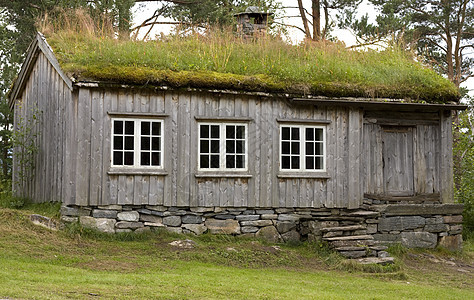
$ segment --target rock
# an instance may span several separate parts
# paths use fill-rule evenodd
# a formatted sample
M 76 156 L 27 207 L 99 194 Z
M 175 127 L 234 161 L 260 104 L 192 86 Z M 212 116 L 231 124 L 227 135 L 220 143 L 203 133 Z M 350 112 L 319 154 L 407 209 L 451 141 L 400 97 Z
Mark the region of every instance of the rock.
M 150 206 L 148 205 L 147 204 L 146 209 L 153 211 L 163 212 L 167 210 L 167 208 L 163 206 Z
M 276 214 L 262 214 L 260 218 L 263 220 L 276 220 L 278 217 L 278 215 Z
M 246 210 L 241 213 L 244 215 L 251 215 L 255 214 L 255 210 Z
M 171 233 L 178 234 L 182 234 L 183 232 L 182 228 L 180 227 L 165 227 L 166 230 Z
M 378 229 L 378 225 L 376 224 L 368 224 L 367 227 L 367 232 L 368 234 L 372 234 L 377 233 Z
M 140 216 L 138 212 L 134 211 L 128 211 L 126 212 L 121 212 L 117 214 L 117 218 L 120 222 L 121 221 L 138 222 Z
M 190 210 L 192 212 L 198 213 L 213 212 L 214 210 L 214 208 L 210 207 L 191 207 Z
M 394 258 L 392 257 L 370 257 L 366 258 L 361 258 L 356 261 L 363 265 L 372 264 L 377 264 L 384 265 L 393 264 L 394 262 Z
M 294 212 L 294 209 L 288 208 L 278 208 L 274 210 L 276 211 L 275 212 L 279 214 L 289 213 L 290 212 Z
M 273 209 L 266 209 L 262 210 L 256 210 L 256 214 L 260 215 L 265 214 L 273 214 L 275 213 Z
M 409 248 L 432 248 L 436 247 L 437 243 L 437 235 L 432 233 L 424 232 L 402 232 L 401 235 L 401 244 Z
M 339 222 L 337 221 L 321 221 L 323 222 L 319 222 L 320 226 L 320 228 L 336 227 L 339 226 Z
M 439 232 L 448 231 L 449 229 L 449 225 L 445 224 L 431 224 L 429 225 L 425 225 L 424 230 L 424 231 L 429 232 L 433 232 L 437 233 Z
M 99 206 L 97 207 L 98 209 L 109 210 L 121 211 L 122 210 L 122 206 L 120 205 L 107 205 L 105 206 Z
M 120 221 L 115 224 L 115 227 L 121 229 L 136 229 L 144 226 L 145 225 L 141 222 L 136 222 Z
M 369 211 L 359 210 L 361 211 L 356 211 L 348 214 L 349 216 L 353 216 L 370 217 L 376 217 L 380 215 L 380 213 L 376 211 Z
M 142 227 L 138 228 L 133 232 L 138 233 L 144 233 L 149 232 L 151 231 L 150 227 Z
M 377 257 L 383 258 L 390 257 L 390 254 L 386 251 L 380 251 L 377 253 Z
M 189 214 L 181 217 L 181 220 L 183 224 L 200 224 L 204 221 L 203 220 L 201 216 L 193 215 L 189 215 Z
M 61 216 L 60 220 L 62 221 L 60 222 L 67 223 L 73 223 L 78 222 L 79 218 L 79 217 L 62 216 Z
M 238 215 L 240 216 L 236 216 L 236 220 L 241 221 L 254 221 L 259 219 L 260 218 L 259 215 Z
M 435 217 L 431 218 L 426 218 L 426 225 L 440 224 L 444 223 L 443 217 Z
M 337 237 L 325 238 L 325 240 L 332 241 L 340 241 L 357 240 L 373 240 L 374 238 L 373 236 L 369 235 L 362 235 L 358 236 L 343 236 Z
M 384 210 L 385 215 L 389 216 L 414 215 L 458 215 L 462 214 L 464 208 L 464 204 L 396 204 L 392 205 L 388 205 Z
M 181 217 L 179 216 L 167 216 L 162 219 L 163 224 L 168 226 L 177 227 L 181 225 Z
M 322 240 L 322 236 L 321 235 L 317 235 L 310 233 L 308 235 L 308 242 L 318 242 Z
M 288 214 L 281 214 L 278 216 L 278 220 L 281 221 L 290 221 L 295 222 L 299 221 L 300 217 L 301 217 L 300 215 Z
M 277 230 L 274 226 L 269 226 L 258 229 L 260 230 L 256 233 L 256 237 L 272 243 L 275 243 L 280 241 L 281 240 L 281 236 L 279 234 Z
M 196 245 L 197 244 L 193 241 L 188 239 L 184 240 L 177 240 L 169 243 L 171 246 L 180 248 L 185 249 L 191 249 L 195 247 Z
M 197 235 L 200 235 L 206 232 L 207 231 L 207 227 L 205 225 L 201 224 L 185 224 L 181 226 L 183 227 L 182 228 L 186 229 Z
M 96 209 L 92 210 L 92 216 L 96 218 L 104 218 L 115 219 L 117 216 L 117 211 L 113 210 L 105 210 Z
M 392 243 L 401 242 L 401 236 L 398 234 L 389 234 L 385 233 L 383 234 L 374 234 L 372 235 L 376 241 Z
M 365 257 L 367 253 L 366 252 L 365 250 L 361 250 L 357 251 L 340 251 L 339 253 L 343 256 L 347 258 L 356 258 Z
M 240 234 L 240 226 L 238 221 L 236 220 L 232 220 L 228 219 L 224 220 L 208 219 L 205 221 L 205 225 L 209 230 L 211 234 Z
M 258 227 L 250 226 L 245 226 L 241 227 L 241 232 L 245 234 L 246 233 L 254 233 L 258 231 L 259 229 Z
M 147 209 L 142 209 L 144 208 L 136 210 L 139 214 L 149 215 L 151 214 L 151 210 Z
M 286 221 L 280 222 L 282 221 L 278 221 L 276 227 L 279 233 L 285 233 L 297 227 L 295 222 Z M 313 233 L 315 233 L 311 231 L 312 230 L 309 230 Z
M 60 213 L 61 215 L 78 217 L 83 216 L 90 216 L 91 211 L 89 210 L 91 209 L 87 209 L 76 207 L 61 206 Z
M 59 229 L 59 224 L 55 221 L 50 218 L 36 214 L 32 214 L 31 216 L 30 214 L 30 220 L 31 220 L 33 224 L 38 225 L 45 228 L 56 231 Z
M 375 242 L 374 240 L 341 240 L 337 241 L 331 241 L 330 244 L 333 247 L 343 247 L 364 246 L 362 247 L 368 246 L 372 246 L 376 243 Z
M 443 219 L 444 223 L 453 224 L 459 224 L 463 222 L 463 216 L 461 215 L 455 215 L 453 216 L 444 216 Z
M 406 217 L 395 217 L 383 218 L 379 220 L 378 229 L 380 231 L 390 232 L 391 231 L 401 231 L 409 229 L 414 229 L 425 225 L 425 218 L 418 216 L 410 216 Z
M 165 225 L 160 222 L 161 223 L 145 222 L 144 221 L 144 226 L 153 227 L 165 227 Z
M 296 230 L 292 230 L 290 231 L 285 233 L 281 235 L 281 236 L 285 242 L 299 242 L 300 240 L 300 235 Z
M 128 233 L 133 231 L 130 229 L 115 229 L 115 232 L 118 233 Z
M 462 235 L 460 234 L 456 235 L 450 236 L 444 236 L 440 238 L 439 245 L 452 251 L 458 251 L 462 249 Z
M 451 236 L 452 235 L 463 233 L 462 232 L 462 227 L 463 229 L 462 225 L 452 225 L 451 224 L 449 232 Z
M 139 220 L 143 222 L 158 223 L 162 223 L 162 217 L 157 216 L 153 215 L 142 215 L 141 213 Z
M 229 214 L 220 214 L 218 215 L 217 215 L 213 218 L 223 220 L 231 219 L 235 219 L 236 216 Z
M 164 212 L 157 211 L 153 211 L 152 209 L 151 214 L 152 215 L 162 217 L 164 216 Z
M 262 227 L 269 226 L 273 225 L 273 224 L 272 220 L 258 220 L 254 221 L 242 221 L 240 222 L 241 226 L 251 226 Z
M 328 232 L 323 234 L 323 238 L 328 238 L 341 236 L 343 235 L 343 231 L 331 231 L 333 232 Z
M 341 226 L 335 227 L 321 228 L 322 233 L 323 232 L 340 231 L 354 231 L 362 229 L 366 229 L 367 228 L 361 225 L 352 225 L 350 226 Z
M 101 232 L 110 233 L 114 233 L 115 231 L 116 220 L 115 219 L 95 218 L 87 216 L 81 216 L 79 219 L 81 225 L 85 227 L 91 228 L 97 230 Z

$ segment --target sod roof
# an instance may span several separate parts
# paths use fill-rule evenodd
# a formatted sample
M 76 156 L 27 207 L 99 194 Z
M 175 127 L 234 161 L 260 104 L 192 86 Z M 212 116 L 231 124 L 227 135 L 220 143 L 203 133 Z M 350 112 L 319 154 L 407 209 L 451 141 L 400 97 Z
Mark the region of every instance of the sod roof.
M 417 61 L 408 53 L 394 49 L 379 52 L 375 51 L 356 51 L 344 49 L 343 45 L 330 43 L 309 44 L 294 46 L 277 39 L 265 38 L 255 41 L 243 41 L 228 34 L 217 34 L 210 37 L 197 36 L 179 37 L 169 37 L 154 41 L 127 41 L 81 34 L 55 33 L 47 38 L 63 70 L 78 81 L 92 81 L 153 86 L 167 86 L 178 88 L 228 89 L 249 92 L 287 93 L 299 96 L 355 97 L 402 99 L 407 102 L 440 103 L 457 102 L 460 97 L 458 89 L 449 81 Z

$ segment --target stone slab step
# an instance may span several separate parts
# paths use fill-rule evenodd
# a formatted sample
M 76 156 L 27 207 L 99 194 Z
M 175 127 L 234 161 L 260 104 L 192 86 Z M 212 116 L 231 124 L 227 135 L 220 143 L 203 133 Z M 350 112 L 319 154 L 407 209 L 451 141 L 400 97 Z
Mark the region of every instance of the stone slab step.
M 362 245 L 357 245 L 353 246 L 345 246 L 333 248 L 338 251 L 365 251 L 367 246 L 368 247 L 370 248 L 370 246 Z
M 324 232 L 343 231 L 353 231 L 365 229 L 367 228 L 361 225 L 350 225 L 352 226 L 347 226 L 331 227 L 321 228 L 321 231 Z
M 333 241 L 340 241 L 359 240 L 372 240 L 375 238 L 371 235 L 358 235 L 354 236 L 349 236 L 333 237 L 325 238 L 323 239 L 330 242 Z
M 346 240 L 344 241 L 335 241 L 329 242 L 330 246 L 335 247 L 346 247 L 365 246 L 371 246 L 375 245 L 375 241 L 373 240 Z
M 358 263 L 363 264 L 377 264 L 384 265 L 393 264 L 394 262 L 394 258 L 392 257 L 368 257 L 366 258 L 361 258 L 356 260 Z
M 380 213 L 376 211 L 358 211 L 350 213 L 349 212 L 348 216 L 365 217 L 375 217 L 380 215 Z

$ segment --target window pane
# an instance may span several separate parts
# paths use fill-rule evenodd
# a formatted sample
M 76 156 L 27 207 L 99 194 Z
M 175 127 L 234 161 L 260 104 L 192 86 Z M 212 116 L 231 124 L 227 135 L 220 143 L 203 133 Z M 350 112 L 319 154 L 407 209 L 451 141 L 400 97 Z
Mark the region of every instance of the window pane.
M 123 137 L 121 136 L 114 136 L 113 141 L 114 141 L 113 148 L 115 150 L 123 150 Z
M 161 150 L 161 138 L 157 137 L 153 137 L 152 140 L 152 150 L 159 150 L 157 151 Z
M 226 125 L 226 138 L 229 139 L 234 139 L 235 137 L 235 126 L 228 125 L 227 127 Z
M 207 140 L 201 140 L 200 142 L 200 146 L 201 148 L 200 149 L 201 153 L 209 153 L 209 141 Z
M 315 143 L 315 154 L 317 155 L 321 155 L 325 154 L 323 152 L 323 143 Z
M 125 134 L 132 135 L 134 134 L 134 121 L 125 121 Z
M 123 134 L 123 121 L 114 121 L 114 134 Z
M 150 164 L 150 153 L 148 152 L 141 152 L 141 165 L 144 165 L 149 166 Z
M 297 140 L 301 139 L 299 137 L 299 128 L 291 128 L 291 139 L 293 140 Z
M 306 158 L 306 169 L 314 169 L 314 157 L 308 156 Z
M 290 157 L 288 156 L 283 156 L 282 159 L 282 169 L 290 169 Z
M 313 155 L 314 153 L 314 146 L 313 142 L 306 142 L 306 155 Z
M 245 156 L 243 155 L 237 155 L 236 158 L 236 168 L 245 168 Z
M 291 159 L 291 169 L 299 169 L 300 167 L 300 157 L 298 156 L 292 156 Z
M 203 138 L 209 138 L 209 125 L 200 125 L 200 137 Z
M 148 137 L 142 137 L 141 140 L 141 150 L 150 150 L 150 138 Z
M 290 140 L 290 128 L 288 127 L 282 127 L 282 140 Z
M 235 168 L 235 156 L 233 155 L 227 155 L 226 158 L 226 168 Z
M 217 125 L 211 125 L 211 138 L 219 138 L 219 126 Z
M 203 168 L 209 168 L 209 156 L 207 155 L 200 155 L 200 167 Z
M 230 140 L 226 141 L 226 153 L 235 153 L 235 141 L 233 140 Z
M 133 152 L 125 152 L 124 155 L 124 165 L 131 165 L 135 164 L 133 162 Z
M 142 120 L 141 125 L 141 134 L 144 135 L 150 135 L 150 122 L 143 122 Z
M 151 165 L 156 166 L 161 166 L 161 157 L 160 152 L 154 152 L 150 155 L 152 155 L 152 160 Z
M 306 140 L 309 141 L 313 141 L 314 139 L 314 132 L 313 128 L 306 128 Z
M 299 142 L 292 142 L 291 145 L 291 153 L 294 154 L 299 154 L 300 152 L 300 148 L 299 150 L 300 144 Z
M 219 140 L 212 140 L 211 143 L 211 153 L 219 153 Z
M 290 142 L 282 142 L 282 154 L 290 154 Z
M 211 168 L 219 168 L 219 155 L 211 155 L 211 160 L 210 162 Z
M 242 153 L 246 152 L 243 150 L 245 150 L 244 141 L 237 141 L 236 144 L 237 148 L 236 146 L 237 150 L 236 148 L 236 153 Z
M 323 169 L 323 158 L 321 157 L 317 157 L 315 158 L 315 162 L 316 164 L 315 169 Z
M 116 165 L 123 165 L 123 152 L 119 151 L 114 151 L 113 154 L 113 164 Z
M 161 135 L 161 123 L 159 122 L 153 122 L 152 125 L 152 134 L 155 135 Z
M 125 139 L 125 150 L 134 150 L 134 137 L 132 136 L 126 136 Z
M 244 139 L 245 137 L 245 126 L 236 126 L 236 138 L 240 139 Z
M 317 128 L 315 129 L 316 133 L 316 139 L 314 140 L 318 141 L 322 141 L 324 140 L 323 137 L 323 129 L 321 128 Z

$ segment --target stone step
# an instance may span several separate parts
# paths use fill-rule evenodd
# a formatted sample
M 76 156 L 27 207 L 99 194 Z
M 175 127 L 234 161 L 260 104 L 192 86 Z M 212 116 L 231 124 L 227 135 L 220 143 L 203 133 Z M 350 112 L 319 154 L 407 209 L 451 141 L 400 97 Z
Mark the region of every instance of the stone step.
M 329 242 L 330 246 L 335 247 L 342 247 L 369 246 L 373 246 L 375 245 L 375 241 L 373 240 L 344 240 L 342 241 L 335 241 Z
M 372 240 L 375 238 L 371 235 L 358 235 L 354 236 L 344 236 L 336 237 L 322 238 L 325 240 L 330 242 L 335 241 L 340 241 L 359 240 Z
M 386 246 L 378 245 L 376 246 L 370 246 L 369 248 L 372 250 L 378 251 L 382 251 L 388 249 L 388 247 Z
M 353 231 L 365 229 L 367 228 L 361 225 L 350 225 L 352 226 L 347 226 L 331 227 L 321 228 L 321 232 L 325 232 L 342 231 Z
M 394 258 L 392 257 L 369 257 L 365 258 L 362 258 L 355 260 L 361 264 L 377 264 L 384 265 L 393 264 L 394 262 Z
M 346 246 L 338 247 L 334 248 L 334 250 L 341 251 L 365 251 L 367 248 L 368 246 L 370 249 L 370 246 L 362 245 L 357 245 L 353 246 Z

